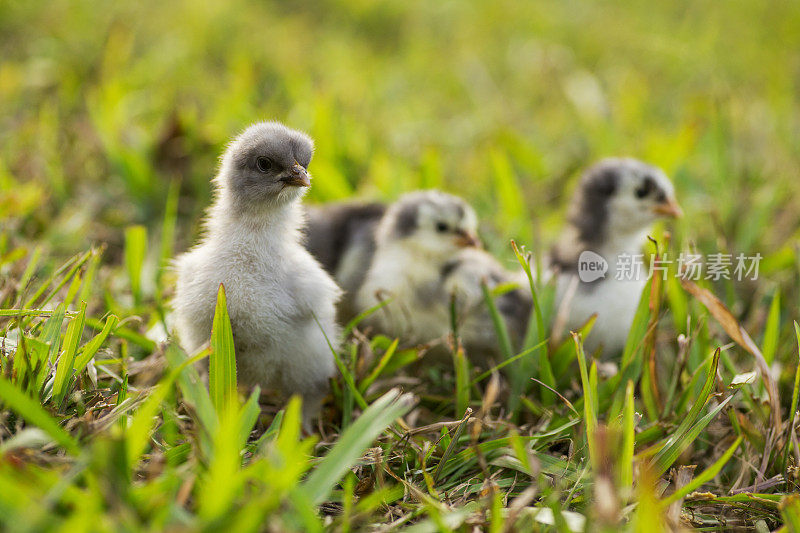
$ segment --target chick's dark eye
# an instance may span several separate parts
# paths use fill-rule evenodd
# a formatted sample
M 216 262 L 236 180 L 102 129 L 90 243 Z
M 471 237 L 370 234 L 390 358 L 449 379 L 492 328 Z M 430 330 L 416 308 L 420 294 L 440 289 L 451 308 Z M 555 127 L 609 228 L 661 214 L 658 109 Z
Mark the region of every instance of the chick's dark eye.
M 654 188 L 654 184 L 651 178 L 646 178 L 640 186 L 635 190 L 635 194 L 637 198 L 641 199 L 647 196 L 651 193 Z
M 256 160 L 256 165 L 257 169 L 261 172 L 266 172 L 270 171 L 273 167 L 273 161 L 266 157 L 258 157 Z
M 436 227 L 437 232 L 443 233 L 449 230 L 449 228 L 447 224 L 442 222 L 437 222 Z

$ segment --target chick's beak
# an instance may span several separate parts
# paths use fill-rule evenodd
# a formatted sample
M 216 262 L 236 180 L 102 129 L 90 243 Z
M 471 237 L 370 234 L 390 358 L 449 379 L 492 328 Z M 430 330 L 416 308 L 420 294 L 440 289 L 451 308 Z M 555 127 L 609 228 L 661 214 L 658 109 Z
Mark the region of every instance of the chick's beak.
M 480 248 L 482 244 L 476 234 L 463 230 L 457 230 L 456 244 L 461 247 L 473 247 Z
M 660 216 L 664 216 L 672 218 L 679 218 L 683 216 L 683 212 L 681 208 L 678 204 L 674 199 L 670 198 L 664 202 L 655 206 L 652 211 Z
M 301 187 L 310 187 L 310 177 L 306 169 L 297 163 L 289 170 L 289 175 L 280 179 L 286 185 Z

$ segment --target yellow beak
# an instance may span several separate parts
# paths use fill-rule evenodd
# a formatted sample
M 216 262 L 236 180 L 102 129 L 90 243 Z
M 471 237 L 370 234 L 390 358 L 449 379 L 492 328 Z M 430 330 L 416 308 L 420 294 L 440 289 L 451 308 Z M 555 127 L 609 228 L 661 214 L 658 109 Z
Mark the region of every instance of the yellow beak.
M 307 171 L 300 165 L 296 163 L 292 168 L 289 175 L 281 179 L 282 182 L 287 185 L 299 187 L 310 187 L 310 178 Z
M 466 231 L 460 230 L 457 233 L 457 237 L 456 242 L 458 246 L 465 247 L 474 247 L 481 248 L 481 243 L 479 239 L 476 235 Z
M 668 199 L 667 201 L 661 204 L 657 205 L 653 208 L 653 212 L 661 216 L 664 216 L 672 218 L 679 218 L 683 216 L 683 212 L 681 208 L 678 204 L 674 199 Z

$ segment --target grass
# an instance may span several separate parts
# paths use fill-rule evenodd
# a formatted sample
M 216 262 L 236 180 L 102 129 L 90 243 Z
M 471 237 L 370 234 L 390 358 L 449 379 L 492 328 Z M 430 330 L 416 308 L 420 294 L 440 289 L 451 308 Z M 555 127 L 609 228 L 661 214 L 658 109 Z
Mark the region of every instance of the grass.
M 800 9 L 791 2 L 695 2 L 689 5 L 654 2 L 365 2 L 358 0 L 267 3 L 144 2 L 114 5 L 58 1 L 0 3 L 0 453 L 0 528 L 11 531 L 86 529 L 341 531 L 407 529 L 414 531 L 524 530 L 609 531 L 689 527 L 710 530 L 796 530 L 800 525 L 796 415 L 800 387 L 798 251 L 800 132 L 797 86 Z M 539 261 L 557 235 L 579 170 L 603 155 L 634 155 L 662 166 L 673 179 L 687 217 L 654 233 L 660 253 L 762 253 L 757 281 L 716 280 L 683 285 L 673 276 L 647 285 L 617 376 L 605 377 L 581 343 L 592 323 L 575 339 L 551 339 L 546 326 L 554 318 L 552 288 L 529 274 L 537 305 L 521 354 L 504 344 L 502 369 L 474 368 L 454 342 L 452 365 L 430 363 L 401 340 L 362 336 L 354 324 L 336 360 L 342 375 L 334 381 L 318 437 L 303 436 L 300 404 L 239 392 L 222 291 L 210 350 L 190 355 L 162 339 L 174 281 L 167 260 L 191 244 L 210 196 L 209 179 L 225 142 L 253 120 L 276 117 L 316 138 L 312 203 L 350 197 L 390 199 L 412 188 L 437 187 L 460 193 L 476 206 L 490 250 L 512 266 L 528 251 Z M 190 363 L 209 357 L 212 374 L 206 385 Z

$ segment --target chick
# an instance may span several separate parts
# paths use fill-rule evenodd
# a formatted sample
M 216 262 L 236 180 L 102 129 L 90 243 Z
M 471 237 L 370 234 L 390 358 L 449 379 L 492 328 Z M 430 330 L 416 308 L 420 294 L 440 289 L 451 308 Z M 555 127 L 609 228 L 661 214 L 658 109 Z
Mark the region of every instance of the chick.
M 554 335 L 559 336 L 567 330 L 577 330 L 595 313 L 597 319 L 591 332 L 585 340 L 587 351 L 594 351 L 602 346 L 606 356 L 623 351 L 647 275 L 646 268 L 642 268 L 641 275 L 627 275 L 628 264 L 641 250 L 652 224 L 659 218 L 681 216 L 681 211 L 675 199 L 674 187 L 662 170 L 637 160 L 628 158 L 607 158 L 586 170 L 574 197 L 568 224 L 550 258 L 550 266 L 556 276 L 556 297 L 559 304 Z M 602 265 L 602 261 L 589 252 L 599 255 L 608 265 L 604 276 L 598 277 L 590 263 Z
M 366 273 L 355 293 L 355 307 L 362 312 L 387 299 L 392 301 L 366 318 L 365 323 L 385 334 L 402 338 L 405 342 L 422 343 L 444 337 L 450 330 L 449 294 L 443 282 L 445 267 L 461 249 L 481 245 L 476 235 L 477 218 L 472 208 L 460 198 L 437 191 L 420 191 L 407 194 L 390 206 L 374 229 L 374 250 Z M 355 252 L 349 251 L 344 253 L 341 276 L 345 278 L 355 259 L 348 261 L 348 255 L 355 257 Z
M 334 341 L 340 335 L 335 319 L 335 306 L 341 292 L 337 285 L 301 244 L 302 211 L 300 201 L 312 181 L 307 169 L 313 155 L 313 141 L 306 135 L 276 122 L 262 122 L 249 127 L 230 144 L 222 158 L 218 174 L 214 179 L 215 199 L 204 222 L 204 233 L 199 244 L 175 261 L 178 279 L 174 306 L 177 334 L 184 348 L 191 353 L 209 341 L 218 287 L 224 284 L 234 336 L 238 381 L 245 386 L 259 386 L 286 394 L 301 394 L 304 400 L 304 425 L 308 430 L 328 389 L 328 381 L 336 369 L 325 336 Z
M 505 321 L 515 348 L 519 346 L 526 329 L 532 301 L 524 273 L 507 271 L 493 256 L 479 248 L 480 244 L 475 235 L 477 223 L 473 210 L 461 199 L 434 191 L 407 194 L 388 210 L 384 204 L 339 203 L 309 209 L 306 245 L 343 288 L 346 293 L 340 305 L 343 319 L 347 320 L 393 294 L 394 298 L 387 309 L 375 312 L 389 316 L 367 318 L 365 322 L 385 333 L 401 335 L 404 341 L 420 343 L 444 338 L 451 330 L 451 301 L 455 302 L 457 327 L 467 354 L 475 363 L 500 356 L 495 328 L 488 314 L 481 287 L 484 280 L 491 290 L 501 285 L 510 285 L 509 290 L 496 298 L 496 305 Z M 377 249 L 380 263 L 385 261 L 403 272 L 401 278 L 372 264 Z M 376 230 L 381 223 L 384 228 L 380 243 L 376 243 Z M 360 292 L 369 273 L 371 287 Z M 401 258 L 397 265 L 387 253 Z M 437 230 L 438 222 L 448 226 Z

